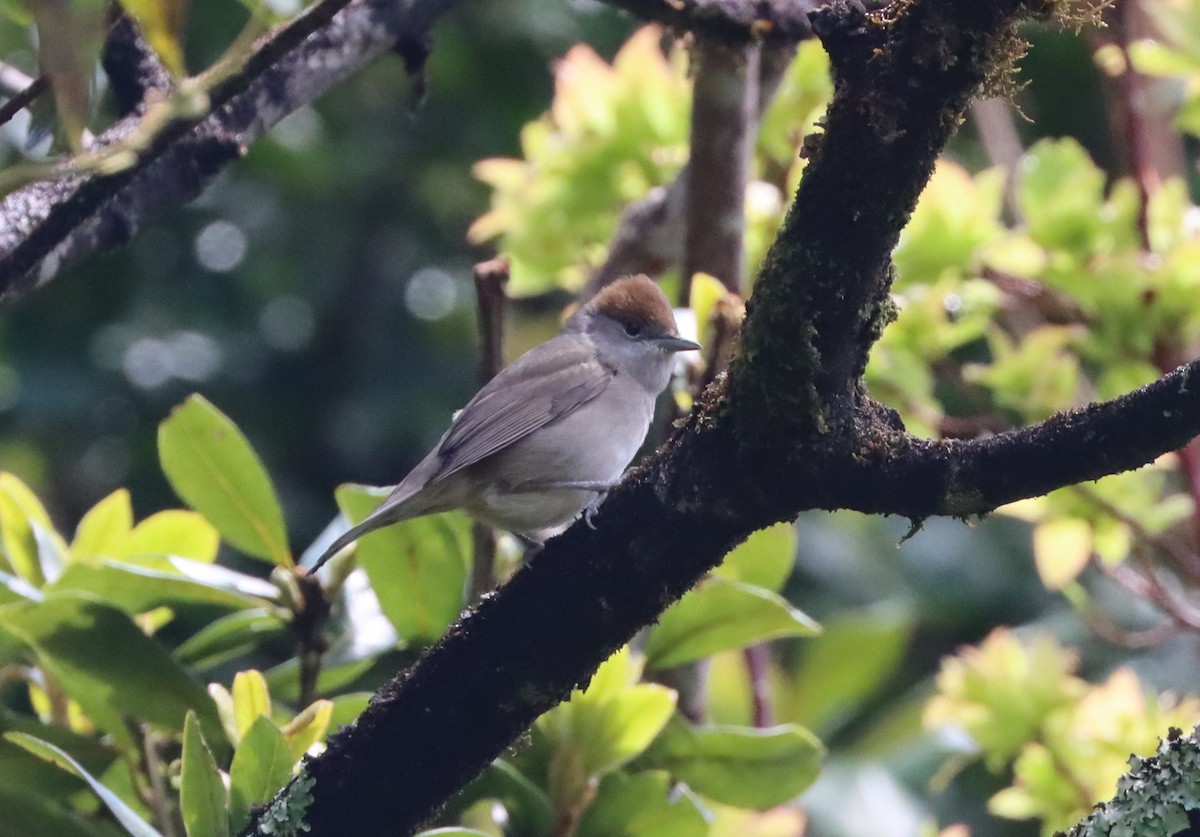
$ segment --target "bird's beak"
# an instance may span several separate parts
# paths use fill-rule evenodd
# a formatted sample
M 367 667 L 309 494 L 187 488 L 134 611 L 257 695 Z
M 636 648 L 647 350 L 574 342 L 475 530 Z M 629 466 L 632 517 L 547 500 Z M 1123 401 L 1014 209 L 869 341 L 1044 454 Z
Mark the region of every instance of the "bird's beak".
M 673 352 L 700 350 L 702 347 L 699 343 L 674 335 L 656 338 L 655 342 L 666 351 Z

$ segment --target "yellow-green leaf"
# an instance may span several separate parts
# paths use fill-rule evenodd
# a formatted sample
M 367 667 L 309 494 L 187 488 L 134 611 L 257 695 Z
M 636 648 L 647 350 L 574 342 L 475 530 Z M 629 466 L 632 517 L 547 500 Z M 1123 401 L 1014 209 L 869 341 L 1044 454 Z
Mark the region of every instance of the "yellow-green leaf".
M 331 700 L 316 700 L 293 718 L 282 730 L 293 758 L 298 762 L 313 744 L 323 740 L 328 730 L 334 706 Z
M 179 40 L 182 30 L 187 8 L 186 0 L 123 0 L 122 6 L 138 23 L 143 33 L 168 69 L 176 76 L 182 76 L 185 72 L 182 49 Z
M 732 581 L 740 581 L 774 592 L 780 590 L 790 574 L 794 563 L 797 537 L 795 527 L 792 523 L 780 523 L 754 533 L 745 541 L 728 554 L 714 573 Z
M 215 561 L 219 546 L 219 534 L 212 524 L 198 513 L 184 510 L 166 510 L 148 517 L 135 526 L 123 545 L 122 556 L 133 560 L 142 555 L 173 555 L 207 563 Z
M 234 713 L 239 737 L 244 736 L 248 730 L 259 717 L 271 715 L 271 699 L 266 679 L 260 671 L 251 669 L 237 673 L 234 678 L 232 692 Z
M 120 547 L 131 530 L 133 523 L 133 513 L 129 492 L 122 488 L 104 498 L 85 514 L 78 526 L 70 550 L 71 558 L 100 556 L 115 557 L 120 555 Z
M 708 579 L 665 612 L 647 638 L 645 650 L 648 668 L 667 668 L 694 661 L 720 651 L 787 636 L 811 636 L 821 631 L 817 623 L 776 594 L 758 587 L 715 576 Z
M 210 521 L 228 542 L 249 555 L 286 567 L 295 565 L 288 546 L 282 512 L 270 479 L 257 455 L 237 426 L 202 396 L 192 395 L 160 425 L 158 441 L 161 465 L 176 494 Z
M 1033 535 L 1033 549 L 1036 566 L 1043 583 L 1050 589 L 1061 589 L 1076 579 L 1088 562 L 1092 553 L 1092 527 L 1087 521 L 1073 518 L 1048 519 L 1035 527 Z

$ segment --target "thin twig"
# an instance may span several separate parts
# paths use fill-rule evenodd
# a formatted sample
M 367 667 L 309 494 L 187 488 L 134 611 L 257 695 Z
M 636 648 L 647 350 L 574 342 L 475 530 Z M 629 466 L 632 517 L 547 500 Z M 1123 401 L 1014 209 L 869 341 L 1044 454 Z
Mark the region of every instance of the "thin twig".
M 1200 631 L 1200 611 L 1177 597 L 1164 585 L 1155 572 L 1151 563 L 1135 548 L 1132 553 L 1137 559 L 1137 568 L 1126 564 L 1111 566 L 1102 561 L 1096 563 L 1103 573 L 1130 592 L 1152 602 L 1180 627 L 1192 631 Z
M 717 277 L 731 292 L 741 294 L 744 282 L 745 193 L 753 141 L 757 127 L 758 91 L 761 50 L 756 44 L 729 46 L 706 37 L 698 37 L 693 51 L 694 75 L 685 238 L 679 304 L 688 305 L 692 276 L 701 271 Z
M 769 677 L 770 647 L 765 643 L 747 647 L 743 654 L 749 679 L 753 713 L 753 724 L 757 729 L 771 726 L 774 722 L 771 687 Z
M 41 75 L 34 79 L 22 90 L 0 106 L 0 125 L 6 124 L 21 110 L 27 107 L 44 92 L 48 89 L 48 82 L 45 75 Z
M 1200 556 L 1193 550 L 1166 535 L 1153 533 L 1137 520 L 1106 500 L 1088 486 L 1076 486 L 1074 490 L 1085 497 L 1107 514 L 1130 528 L 1137 539 L 1151 546 L 1171 561 L 1178 570 L 1187 575 L 1192 581 L 1200 582 Z
M 654 188 L 647 196 L 627 206 L 623 211 L 617 231 L 609 245 L 606 260 L 593 272 L 581 297 L 581 302 L 587 300 L 605 286 L 620 277 L 632 273 L 641 273 L 656 276 L 683 262 L 689 172 L 691 167 L 686 164 L 670 184 Z M 758 112 L 759 117 L 769 105 L 795 53 L 795 45 L 768 43 L 761 46 Z
M 1104 612 L 1092 604 L 1081 608 L 1080 613 L 1091 631 L 1107 642 L 1126 648 L 1137 650 L 1155 647 L 1177 633 L 1180 628 L 1170 619 L 1156 626 L 1142 630 L 1131 630 L 1117 624 Z
M 166 768 L 158 752 L 158 739 L 153 730 L 147 725 L 142 725 L 141 730 L 144 758 L 143 772 L 149 780 L 150 786 L 146 802 L 153 812 L 159 828 L 164 837 L 177 837 L 176 819 L 166 781 Z
M 473 274 L 477 303 L 477 320 L 480 337 L 480 357 L 478 379 L 480 386 L 487 384 L 504 366 L 504 328 L 505 292 L 509 277 L 509 264 L 502 259 L 493 259 L 476 265 Z M 472 602 L 491 590 L 495 583 L 494 570 L 496 547 L 494 530 L 482 523 L 474 522 L 472 528 L 474 547 L 474 559 L 471 582 L 470 598 Z
M 329 648 L 324 632 L 331 609 L 331 604 L 327 592 L 316 577 L 308 574 L 301 568 L 296 568 L 293 577 L 300 595 L 292 620 L 292 630 L 296 638 L 300 670 L 299 675 L 300 683 L 298 707 L 302 709 L 310 705 L 316 697 L 317 686 L 324 654 Z
M 980 141 L 992 164 L 1002 169 L 1006 175 L 1004 192 L 1005 204 L 1011 221 L 1018 222 L 1022 219 L 1022 214 L 1017 195 L 1018 168 L 1024 149 L 1013 117 L 1014 105 L 1003 98 L 975 99 L 970 108 Z

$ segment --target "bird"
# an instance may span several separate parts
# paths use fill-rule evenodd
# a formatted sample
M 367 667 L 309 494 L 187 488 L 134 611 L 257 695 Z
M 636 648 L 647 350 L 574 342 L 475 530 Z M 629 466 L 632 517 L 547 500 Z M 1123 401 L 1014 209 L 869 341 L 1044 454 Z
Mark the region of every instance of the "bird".
M 314 573 L 337 552 L 371 531 L 414 517 L 460 509 L 476 520 L 511 533 L 536 546 L 551 532 L 585 512 L 587 522 L 638 451 L 649 429 L 657 397 L 669 384 L 676 353 L 701 349 L 699 344 L 680 336 L 670 304 L 660 287 L 644 274 L 625 276 L 606 286 L 567 320 L 557 335 L 531 349 L 492 378 L 457 414 L 435 447 L 394 488 L 369 516 L 333 541 L 308 572 Z

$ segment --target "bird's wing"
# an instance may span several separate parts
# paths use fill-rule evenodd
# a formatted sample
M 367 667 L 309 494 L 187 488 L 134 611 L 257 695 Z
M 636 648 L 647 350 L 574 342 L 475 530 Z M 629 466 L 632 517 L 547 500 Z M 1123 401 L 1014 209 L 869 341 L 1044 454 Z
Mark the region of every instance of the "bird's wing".
M 431 481 L 445 478 L 518 441 L 538 429 L 571 413 L 603 392 L 613 377 L 613 371 L 596 359 L 593 351 L 575 337 L 560 335 L 523 356 L 491 380 L 459 413 L 437 448 L 441 464 Z

